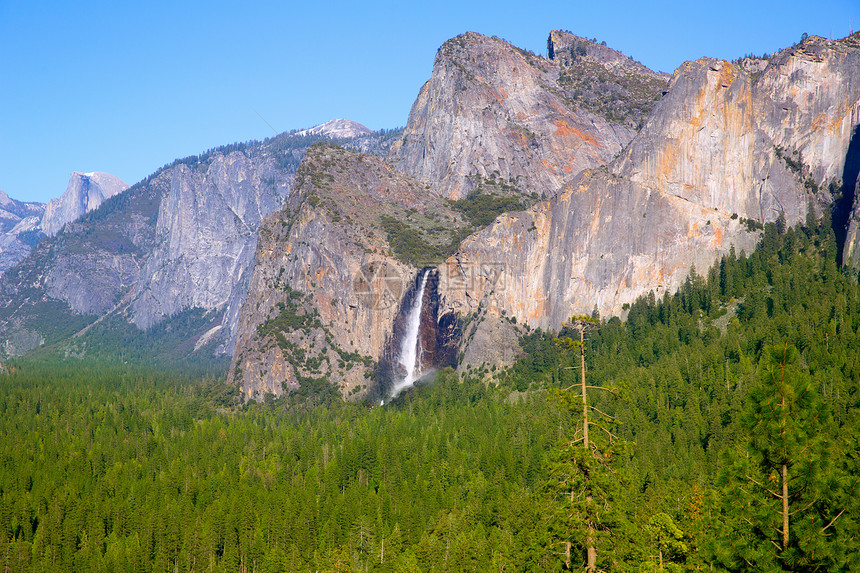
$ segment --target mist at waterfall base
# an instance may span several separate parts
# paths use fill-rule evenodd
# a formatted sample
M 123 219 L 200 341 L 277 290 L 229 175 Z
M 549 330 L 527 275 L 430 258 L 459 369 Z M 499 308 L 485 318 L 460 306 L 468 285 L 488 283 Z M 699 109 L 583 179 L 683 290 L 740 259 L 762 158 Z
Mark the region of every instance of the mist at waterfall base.
M 418 272 L 412 286 L 404 295 L 382 363 L 383 377 L 386 381 L 379 396 L 380 405 L 392 401 L 404 391 L 432 378 L 437 369 L 447 366 L 456 367 L 457 345 L 460 337 L 455 315 L 451 312 L 440 314 L 441 298 L 438 291 L 439 271 L 432 267 L 425 267 Z

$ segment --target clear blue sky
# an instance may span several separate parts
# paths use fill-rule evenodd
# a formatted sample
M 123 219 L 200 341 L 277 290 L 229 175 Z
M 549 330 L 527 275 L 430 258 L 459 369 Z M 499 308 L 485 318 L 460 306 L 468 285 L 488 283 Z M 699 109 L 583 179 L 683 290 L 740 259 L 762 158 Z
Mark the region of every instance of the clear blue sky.
M 273 135 L 266 121 L 279 131 L 308 127 L 340 116 L 356 120 L 374 129 L 403 126 L 420 85 L 429 78 L 436 49 L 447 39 L 468 30 L 502 37 L 520 47 L 543 54 L 550 29 L 568 29 L 579 35 L 602 40 L 654 69 L 671 72 L 684 61 L 704 56 L 732 59 L 748 52 L 771 52 L 796 42 L 803 32 L 840 38 L 848 33 L 849 19 L 860 29 L 860 0 L 825 0 L 729 1 L 706 4 L 692 0 L 664 2 L 526 1 L 344 2 L 162 1 L 136 2 L 0 0 L 0 188 L 16 199 L 45 201 L 62 193 L 71 171 L 108 171 L 133 184 L 167 162 L 223 144 Z

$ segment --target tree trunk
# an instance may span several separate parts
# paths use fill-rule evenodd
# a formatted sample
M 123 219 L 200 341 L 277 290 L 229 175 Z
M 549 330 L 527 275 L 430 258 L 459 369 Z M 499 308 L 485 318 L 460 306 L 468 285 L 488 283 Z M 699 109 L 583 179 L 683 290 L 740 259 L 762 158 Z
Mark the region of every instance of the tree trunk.
M 580 332 L 581 368 L 581 392 L 583 403 L 583 436 L 586 455 L 591 455 L 590 449 L 588 416 L 587 395 L 585 367 L 585 356 L 584 335 L 585 329 L 581 327 Z M 586 549 L 587 565 L 586 570 L 590 573 L 596 572 L 596 557 L 595 536 L 593 526 L 589 519 L 586 541 Z M 586 503 L 589 509 L 593 501 L 590 493 L 586 497 Z
M 571 541 L 569 540 L 565 542 L 565 554 L 564 558 L 565 564 L 565 570 L 570 570 L 571 559 L 572 545 Z M 574 500 L 575 491 L 571 487 L 570 494 L 570 498 L 571 504 Z
M 587 556 L 587 571 L 591 573 L 596 572 L 596 559 L 597 553 L 593 537 L 590 537 L 588 541 Z M 593 533 L 593 529 L 589 526 L 589 535 L 591 536 Z
M 782 548 L 784 552 L 787 549 L 789 541 L 789 515 L 788 492 L 788 473 L 787 464 L 783 462 L 782 467 L 782 520 L 783 524 L 782 531 Z
M 589 449 L 589 438 L 588 415 L 586 387 L 585 364 L 584 331 L 584 328 L 580 328 L 580 334 L 581 366 L 581 385 L 582 389 L 581 393 L 583 402 L 583 429 L 584 445 L 587 452 Z
M 782 550 L 784 551 L 788 548 L 789 534 L 789 516 L 788 493 L 788 471 L 787 464 L 784 460 L 781 468 L 782 494 L 782 519 L 783 523 L 782 532 Z M 786 407 L 785 368 L 783 363 L 782 367 L 781 410 L 782 415 L 785 415 Z

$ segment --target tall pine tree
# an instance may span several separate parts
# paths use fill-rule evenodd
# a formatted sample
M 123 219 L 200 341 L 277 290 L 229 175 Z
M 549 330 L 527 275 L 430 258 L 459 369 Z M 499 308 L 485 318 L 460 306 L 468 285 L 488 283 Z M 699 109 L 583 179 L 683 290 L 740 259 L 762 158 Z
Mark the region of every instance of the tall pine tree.
M 741 448 L 730 449 L 724 458 L 724 468 L 719 481 L 722 509 L 714 523 L 715 537 L 711 545 L 713 564 L 730 571 L 857 571 L 857 530 L 854 515 L 856 482 L 834 442 L 832 421 L 809 377 L 800 367 L 799 353 L 791 344 L 766 348 L 759 364 L 759 383 L 751 392 L 741 421 L 748 438 Z

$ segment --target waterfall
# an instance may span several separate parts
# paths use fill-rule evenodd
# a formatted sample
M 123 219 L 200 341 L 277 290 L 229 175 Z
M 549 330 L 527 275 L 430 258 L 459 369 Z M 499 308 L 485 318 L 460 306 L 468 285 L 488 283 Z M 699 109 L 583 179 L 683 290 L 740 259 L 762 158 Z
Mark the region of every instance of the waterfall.
M 421 271 L 420 283 L 416 281 L 419 286 L 416 291 L 406 317 L 406 327 L 397 358 L 398 362 L 406 373 L 402 379 L 395 381 L 391 391 L 391 397 L 395 397 L 403 390 L 412 386 L 421 373 L 421 351 L 419 338 L 423 299 L 426 284 L 431 269 L 427 268 Z

